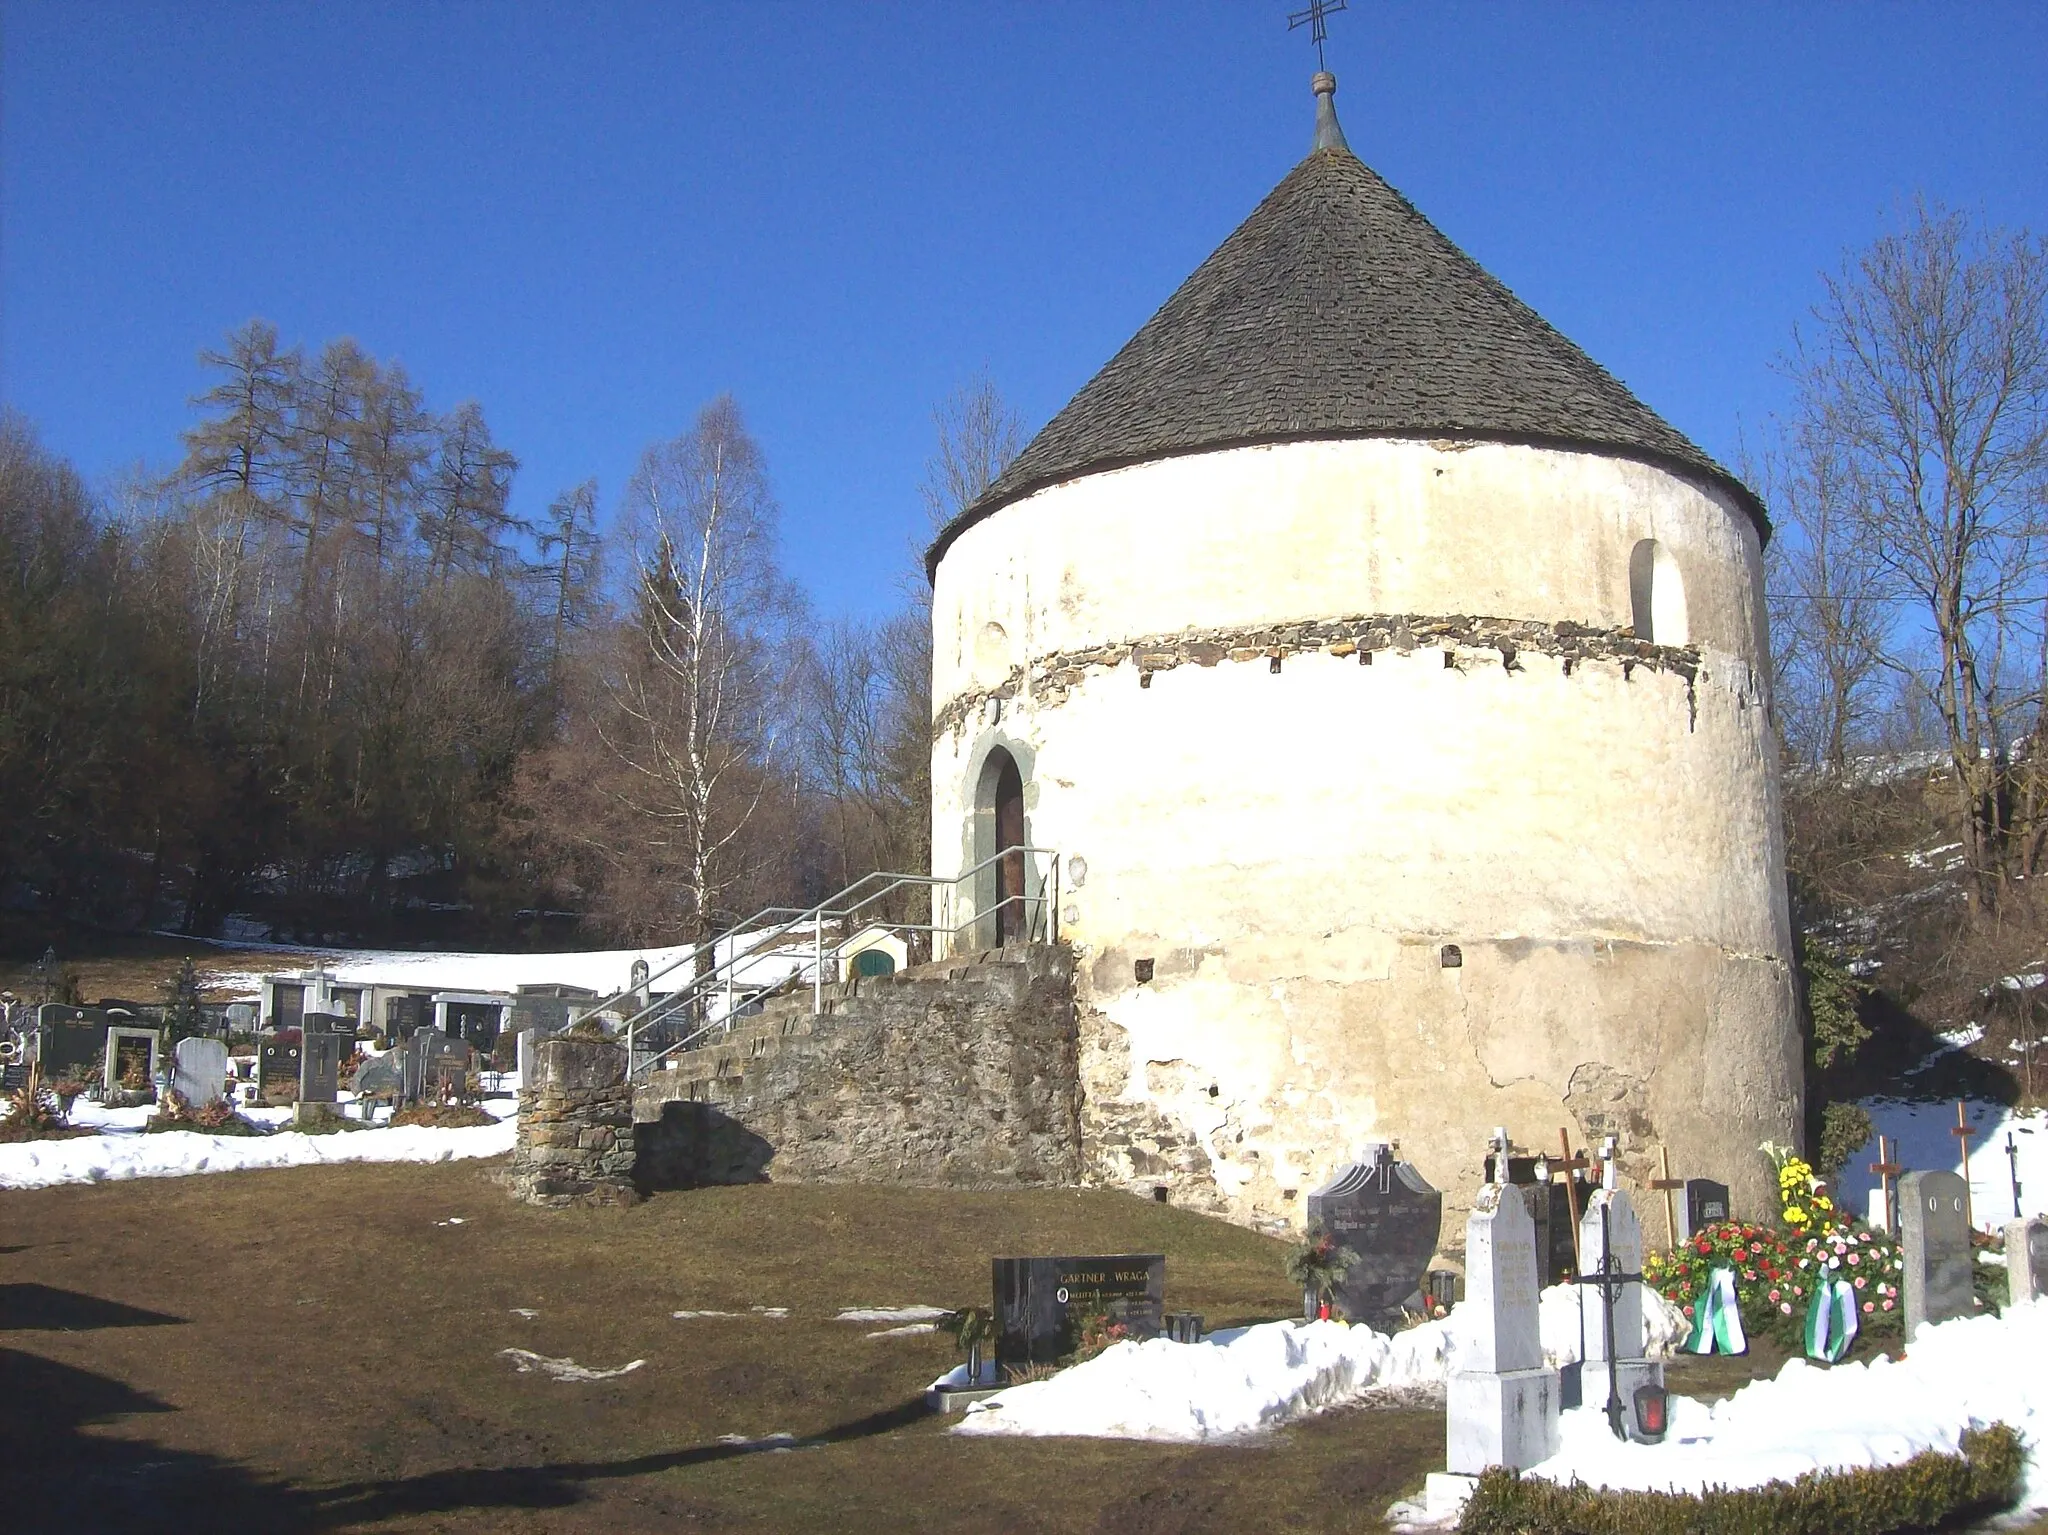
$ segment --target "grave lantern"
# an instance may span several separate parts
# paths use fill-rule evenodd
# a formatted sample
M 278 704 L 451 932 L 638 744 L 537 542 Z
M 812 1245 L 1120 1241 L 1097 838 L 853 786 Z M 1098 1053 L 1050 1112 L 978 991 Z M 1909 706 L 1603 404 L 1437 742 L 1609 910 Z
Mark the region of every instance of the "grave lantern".
M 1638 1443 L 1653 1444 L 1662 1442 L 1668 1428 L 1669 1394 L 1666 1388 L 1653 1381 L 1638 1387 L 1633 1395 L 1634 1429 L 1632 1436 Z

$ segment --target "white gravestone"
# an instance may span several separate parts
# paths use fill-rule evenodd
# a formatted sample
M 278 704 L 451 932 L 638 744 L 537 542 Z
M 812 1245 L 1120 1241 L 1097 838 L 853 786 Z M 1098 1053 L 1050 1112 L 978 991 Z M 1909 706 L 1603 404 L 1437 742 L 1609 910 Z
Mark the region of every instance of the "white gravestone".
M 149 1089 L 153 1090 L 157 1075 L 161 1068 L 161 1034 L 155 1029 L 115 1025 L 108 1028 L 104 1046 L 103 1092 L 110 1097 L 121 1090 L 122 1045 L 124 1041 L 146 1042 L 148 1058 L 147 1072 Z
M 209 1106 L 222 1099 L 228 1064 L 228 1052 L 225 1043 L 215 1038 L 188 1037 L 177 1042 L 173 1048 L 173 1089 L 193 1110 Z
M 2005 1228 L 2005 1251 L 2008 1271 L 2009 1301 L 2014 1305 L 2043 1298 L 2048 1292 L 2048 1220 L 2035 1216 L 2009 1223 Z
M 1580 1224 L 1581 1273 L 1587 1277 L 1602 1272 L 1603 1257 L 1611 1248 L 1615 1273 L 1641 1274 L 1643 1245 L 1640 1222 L 1627 1191 L 1609 1185 L 1591 1194 Z M 1633 1281 L 1618 1288 L 1614 1306 L 1614 1383 L 1624 1404 L 1632 1403 L 1634 1390 L 1647 1383 L 1663 1384 L 1663 1363 L 1645 1359 L 1642 1284 Z M 1585 1361 L 1581 1374 L 1583 1398 L 1587 1406 L 1606 1403 L 1609 1384 L 1606 1303 L 1598 1286 L 1581 1285 Z
M 1535 1225 L 1519 1188 L 1491 1182 L 1481 1189 L 1466 1227 L 1466 1298 L 1455 1314 L 1460 1318 L 1455 1357 L 1459 1368 L 1450 1375 L 1447 1391 L 1447 1468 L 1454 1475 L 1474 1475 L 1496 1465 L 1524 1469 L 1552 1456 L 1558 1448 L 1559 1381 L 1556 1372 L 1544 1367 L 1540 1335 Z

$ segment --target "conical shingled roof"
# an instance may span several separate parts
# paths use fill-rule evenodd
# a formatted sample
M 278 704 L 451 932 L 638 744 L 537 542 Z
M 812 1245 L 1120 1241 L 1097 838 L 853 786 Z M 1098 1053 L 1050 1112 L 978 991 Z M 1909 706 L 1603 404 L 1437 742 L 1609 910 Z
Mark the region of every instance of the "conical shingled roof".
M 1306 157 L 974 502 L 941 531 L 926 557 L 930 571 L 963 529 L 1035 490 L 1088 473 L 1183 453 L 1257 443 L 1370 436 L 1450 437 L 1601 449 L 1652 461 L 1728 490 L 1768 539 L 1768 522 L 1754 494 L 1477 264 L 1345 147 L 1324 147 Z

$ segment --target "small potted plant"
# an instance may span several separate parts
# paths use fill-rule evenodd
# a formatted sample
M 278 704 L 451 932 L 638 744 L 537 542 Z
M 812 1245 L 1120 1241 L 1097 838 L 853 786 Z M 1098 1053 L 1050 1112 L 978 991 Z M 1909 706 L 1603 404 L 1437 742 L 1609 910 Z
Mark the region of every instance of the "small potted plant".
M 1303 1243 L 1292 1251 L 1286 1263 L 1287 1277 L 1303 1289 L 1305 1321 L 1326 1320 L 1332 1318 L 1337 1290 L 1357 1255 L 1338 1243 L 1333 1234 L 1320 1226 L 1312 1226 L 1305 1234 Z

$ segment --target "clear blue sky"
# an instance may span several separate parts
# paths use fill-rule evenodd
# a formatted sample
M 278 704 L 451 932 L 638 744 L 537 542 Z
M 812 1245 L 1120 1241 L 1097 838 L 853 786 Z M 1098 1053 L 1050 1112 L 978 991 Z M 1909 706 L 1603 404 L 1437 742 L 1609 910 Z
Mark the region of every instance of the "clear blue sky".
M 916 497 L 936 399 L 984 366 L 1035 429 L 1060 406 L 1307 149 L 1313 50 L 1284 26 L 1288 0 L 1137 4 L 921 4 L 159 3 L 5 0 L 0 16 L 0 393 L 91 476 L 172 462 L 202 379 L 195 354 L 252 315 L 311 345 L 345 334 L 405 365 L 440 408 L 473 396 L 523 463 L 514 502 L 528 512 L 592 474 L 610 505 L 644 444 L 680 429 L 716 391 L 733 390 L 763 442 L 783 510 L 787 565 L 827 612 L 887 608 L 924 519 Z M 2048 6 L 1388 5 L 1362 0 L 1331 22 L 1330 60 L 1351 145 L 1456 240 L 1681 429 L 1726 461 L 1779 399 L 1770 365 L 1842 251 L 1871 239 L 1897 201 L 1920 191 L 2009 223 L 2048 227 Z

